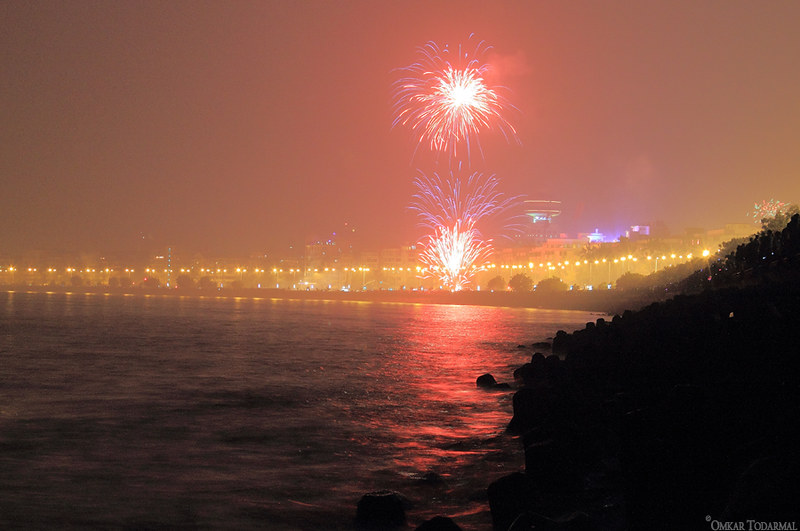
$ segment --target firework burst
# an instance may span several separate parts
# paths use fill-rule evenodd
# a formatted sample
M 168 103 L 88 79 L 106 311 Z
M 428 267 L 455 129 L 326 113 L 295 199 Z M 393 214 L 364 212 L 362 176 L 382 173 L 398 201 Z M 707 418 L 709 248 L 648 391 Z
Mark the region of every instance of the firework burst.
M 752 214 L 755 223 L 761 223 L 762 219 L 774 218 L 788 206 L 785 203 L 772 199 L 768 201 L 765 200 L 760 203 L 754 204 L 754 210 Z
M 490 86 L 485 79 L 489 66 L 480 59 L 491 48 L 480 40 L 472 53 L 462 51 L 461 44 L 455 53 L 446 46 L 440 47 L 433 41 L 418 49 L 419 61 L 407 67 L 398 69 L 404 75 L 394 83 L 393 110 L 394 114 L 393 127 L 400 125 L 409 127 L 417 138 L 417 148 L 423 144 L 429 144 L 431 151 L 448 154 L 451 160 L 463 155 L 457 151 L 463 144 L 468 162 L 474 146 L 482 153 L 478 135 L 484 131 L 499 131 L 507 141 L 519 142 L 515 128 L 504 116 L 507 109 L 513 108 L 502 95 L 503 87 Z
M 489 242 L 481 240 L 474 226 L 474 222 L 457 220 L 452 226 L 438 226 L 433 235 L 429 236 L 423 244 L 423 251 L 420 255 L 420 260 L 423 265 L 422 277 L 437 277 L 446 288 L 452 291 L 459 291 L 469 285 L 474 274 L 485 269 L 492 254 L 492 248 Z
M 430 176 L 418 170 L 418 175 L 414 182 L 417 192 L 413 197 L 413 201 L 410 208 L 418 214 L 422 226 L 433 229 L 443 225 L 450 225 L 460 219 L 470 219 L 476 222 L 506 210 L 516 201 L 517 197 L 506 197 L 498 191 L 499 179 L 493 174 L 489 175 L 478 172 L 471 173 L 465 180 L 458 179 L 451 172 L 449 178 L 445 179 L 435 172 Z
M 420 220 L 420 225 L 432 231 L 420 243 L 422 250 L 420 257 L 423 267 L 423 277 L 437 277 L 448 290 L 457 291 L 469 285 L 474 275 L 487 267 L 493 251 L 490 240 L 484 239 L 477 227 L 478 223 L 507 209 L 513 204 L 516 198 L 506 198 L 497 189 L 499 181 L 495 176 L 475 172 L 462 181 L 451 174 L 447 180 L 434 173 L 431 177 L 420 172 L 414 183 L 417 189 L 411 208 L 416 212 Z

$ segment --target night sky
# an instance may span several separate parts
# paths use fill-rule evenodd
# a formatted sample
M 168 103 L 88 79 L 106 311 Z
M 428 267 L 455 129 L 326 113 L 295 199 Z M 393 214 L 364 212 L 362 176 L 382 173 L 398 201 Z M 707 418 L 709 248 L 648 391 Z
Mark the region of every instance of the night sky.
M 731 222 L 748 222 L 754 202 L 772 198 L 788 202 L 800 201 L 800 1 L 529 2 L 219 1 L 44 2 L 11 0 L 0 5 L 0 256 L 37 250 L 123 253 L 144 235 L 152 241 L 202 253 L 280 253 L 289 246 L 324 237 L 349 225 L 360 245 L 389 247 L 409 243 L 420 235 L 408 207 L 416 168 L 432 170 L 424 158 L 412 159 L 413 141 L 408 129 L 392 128 L 391 89 L 397 69 L 416 61 L 416 48 L 428 42 L 457 44 L 473 33 L 495 47 L 485 58 L 519 112 L 508 115 L 518 129 L 521 146 L 485 135 L 485 159 L 473 161 L 473 169 L 497 174 L 507 194 L 563 201 L 565 230 L 618 232 L 630 225 L 662 221 L 675 232 L 689 226 L 712 228 Z

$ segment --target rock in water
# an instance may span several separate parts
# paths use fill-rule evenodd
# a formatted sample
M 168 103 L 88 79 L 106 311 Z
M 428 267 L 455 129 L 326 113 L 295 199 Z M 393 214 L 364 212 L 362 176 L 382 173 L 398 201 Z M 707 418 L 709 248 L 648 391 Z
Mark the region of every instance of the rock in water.
M 406 525 L 406 519 L 402 496 L 392 491 L 384 490 L 365 494 L 357 504 L 356 528 L 362 530 L 380 530 L 401 527 Z
M 441 516 L 437 516 L 424 522 L 416 528 L 416 531 L 461 531 L 461 528 L 450 518 Z
M 482 375 L 477 378 L 476 383 L 477 387 L 482 388 L 494 388 L 497 384 L 496 380 L 491 373 L 487 373 Z

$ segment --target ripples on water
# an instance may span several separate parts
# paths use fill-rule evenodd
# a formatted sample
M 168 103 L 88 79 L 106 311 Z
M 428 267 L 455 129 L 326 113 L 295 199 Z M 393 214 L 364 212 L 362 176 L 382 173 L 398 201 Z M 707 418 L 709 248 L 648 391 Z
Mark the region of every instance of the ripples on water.
M 523 465 L 517 442 L 502 432 L 510 417 L 511 393 L 478 391 L 474 378 L 490 371 L 501 381 L 511 381 L 511 371 L 531 354 L 515 346 L 545 338 L 560 328 L 573 329 L 596 317 L 589 313 L 464 306 L 86 294 L 0 293 L 0 527 L 183 527 L 301 529 L 350 528 L 361 494 L 388 487 L 404 493 L 414 504 L 408 519 L 414 525 L 436 514 L 450 514 L 466 529 L 487 527 L 490 522 L 483 493 L 489 482 Z M 445 484 L 430 484 L 419 480 L 429 470 L 442 476 Z

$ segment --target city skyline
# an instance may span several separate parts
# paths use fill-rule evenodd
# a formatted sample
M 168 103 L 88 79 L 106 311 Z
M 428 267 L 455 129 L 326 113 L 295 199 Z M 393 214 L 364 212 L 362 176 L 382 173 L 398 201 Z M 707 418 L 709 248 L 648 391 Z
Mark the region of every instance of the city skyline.
M 131 248 L 141 238 L 212 254 L 274 253 L 326 236 L 333 227 L 357 227 L 356 240 L 364 247 L 391 246 L 415 241 L 421 236 L 408 206 L 415 171 L 408 152 L 412 141 L 404 131 L 391 128 L 391 71 L 413 59 L 415 48 L 426 41 L 461 42 L 473 33 L 490 43 L 495 75 L 520 113 L 515 116 L 521 146 L 486 137 L 484 158 L 473 161 L 477 170 L 496 173 L 509 196 L 562 201 L 567 232 L 619 232 L 631 224 L 663 222 L 672 229 L 746 221 L 754 203 L 773 197 L 793 204 L 800 196 L 796 140 L 800 135 L 800 74 L 794 66 L 800 58 L 800 40 L 793 28 L 800 6 L 790 1 L 758 6 L 743 2 L 502 5 L 444 2 L 377 6 L 367 2 L 196 4 L 186 2 L 129 4 L 10 2 L 3 5 L 2 64 L 5 74 L 0 109 L 5 117 L 0 128 L 0 225 L 0 254 L 71 249 L 112 253 Z

